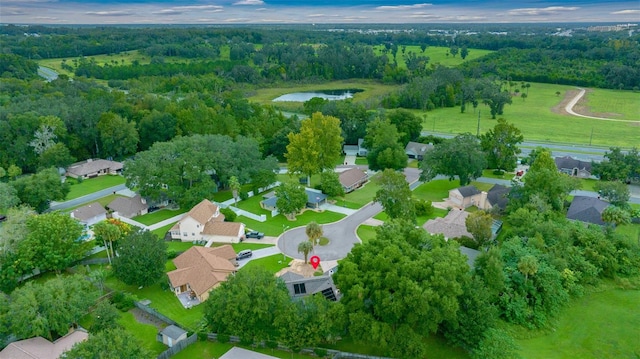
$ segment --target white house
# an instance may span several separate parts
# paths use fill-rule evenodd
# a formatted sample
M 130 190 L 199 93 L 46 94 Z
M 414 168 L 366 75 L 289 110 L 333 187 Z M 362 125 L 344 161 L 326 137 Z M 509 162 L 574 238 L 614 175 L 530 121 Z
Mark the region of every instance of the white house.
M 224 222 L 224 215 L 220 213 L 219 207 L 210 201 L 205 199 L 183 216 L 181 220 L 174 225 L 170 230 L 171 239 L 178 239 L 184 242 L 192 242 L 198 240 L 212 241 L 218 243 L 238 243 L 244 238 L 245 228 L 244 223 L 232 222 Z

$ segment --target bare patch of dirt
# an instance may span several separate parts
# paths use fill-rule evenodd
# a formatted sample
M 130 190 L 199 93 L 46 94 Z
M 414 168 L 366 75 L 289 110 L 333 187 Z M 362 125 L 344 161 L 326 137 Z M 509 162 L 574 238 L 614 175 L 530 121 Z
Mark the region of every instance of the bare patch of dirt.
M 313 277 L 315 271 L 311 265 L 312 264 L 305 264 L 303 260 L 294 259 L 290 262 L 289 267 L 283 269 L 276 273 L 278 277 L 287 272 L 292 272 L 301 275 L 305 277 Z
M 151 315 L 138 308 L 132 308 L 129 312 L 133 314 L 135 318 L 139 323 L 146 324 L 154 325 L 159 331 L 167 327 L 167 323 L 166 323 Z
M 589 93 L 594 92 L 591 90 L 586 88 L 586 92 L 574 106 L 573 109 L 574 112 L 581 115 L 588 116 L 604 118 L 618 118 L 622 115 L 615 113 L 596 113 L 590 111 L 587 105 L 587 97 Z M 578 95 L 580 91 L 576 89 L 577 90 L 568 90 L 565 95 L 562 101 L 556 106 L 551 109 L 554 113 L 565 115 L 571 115 L 566 111 L 566 107 L 572 99 Z
M 570 90 L 566 91 L 565 95 L 562 101 L 551 109 L 553 113 L 564 115 L 569 115 L 569 114 L 565 109 L 566 107 L 569 103 L 580 91 L 576 89 L 577 90 Z M 575 112 L 575 108 L 574 106 L 574 110 Z

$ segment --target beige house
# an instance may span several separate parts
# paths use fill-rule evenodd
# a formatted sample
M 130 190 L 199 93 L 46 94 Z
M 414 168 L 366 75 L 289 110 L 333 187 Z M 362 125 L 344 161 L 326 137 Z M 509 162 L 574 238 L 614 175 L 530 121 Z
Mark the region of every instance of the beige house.
M 69 166 L 66 171 L 66 176 L 74 178 L 81 178 L 86 179 L 108 174 L 118 174 L 122 172 L 123 164 L 119 162 L 101 159 L 90 159 L 75 163 Z
M 512 188 L 496 184 L 487 192 L 478 190 L 475 186 L 471 185 L 450 190 L 448 201 L 456 207 L 459 208 L 467 208 L 471 206 L 475 206 L 480 209 L 487 210 L 497 207 L 503 210 L 505 209 L 508 202 L 508 195 L 511 189 Z
M 208 200 L 205 199 L 184 215 L 182 219 L 173 226 L 170 230 L 171 239 L 178 239 L 184 242 L 192 242 L 198 240 L 208 241 L 219 243 L 238 243 L 244 238 L 245 228 L 244 224 L 236 222 L 224 222 L 224 215 L 220 213 L 218 206 Z
M 463 237 L 473 238 L 473 235 L 467 231 L 466 224 L 466 219 L 470 213 L 460 209 L 455 209 L 448 212 L 448 214 L 443 218 L 438 217 L 427 221 L 423 226 L 424 229 L 431 234 L 442 234 L 446 239 Z
M 342 186 L 345 193 L 351 192 L 360 187 L 368 181 L 368 174 L 362 170 L 358 168 L 351 168 L 339 174 L 339 180 Z
M 0 359 L 57 359 L 61 357 L 64 352 L 70 350 L 75 344 L 83 341 L 88 338 L 88 332 L 78 329 L 52 342 L 40 337 L 36 337 L 10 343 L 7 347 L 0 351 Z
M 69 215 L 73 218 L 77 220 L 86 226 L 91 226 L 101 221 L 106 220 L 107 211 L 105 209 L 99 202 L 95 202 L 76 209 Z
M 143 215 L 148 213 L 148 206 L 146 200 L 139 195 L 130 198 L 128 197 L 117 197 L 107 205 L 107 208 L 113 212 L 114 217 L 120 217 L 131 218 L 136 216 Z
M 236 271 L 236 253 L 230 245 L 223 245 L 223 246 L 212 248 L 194 246 L 177 257 L 173 261 L 177 269 L 167 273 L 172 291 L 178 296 L 184 293 L 190 294 L 201 302 L 207 299 L 210 291 L 226 281 L 228 276 Z

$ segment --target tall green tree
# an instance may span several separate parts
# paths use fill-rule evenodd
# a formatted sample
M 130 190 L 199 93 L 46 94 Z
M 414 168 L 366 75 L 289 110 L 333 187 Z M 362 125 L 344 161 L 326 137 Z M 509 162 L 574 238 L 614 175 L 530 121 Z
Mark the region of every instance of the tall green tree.
M 339 197 L 344 196 L 344 189 L 339 179 L 339 175 L 335 172 L 331 170 L 326 170 L 321 173 L 321 188 L 324 193 L 331 197 Z
M 276 207 L 280 213 L 291 219 L 295 218 L 296 214 L 305 208 L 308 199 L 304 188 L 298 184 L 292 183 L 284 183 L 276 190 L 277 198 Z
M 157 283 L 161 279 L 165 272 L 165 265 L 167 258 L 165 242 L 149 231 L 143 230 L 138 230 L 127 235 L 118 246 L 118 255 L 113 261 L 114 275 L 128 285 L 147 286 Z
M 229 186 L 232 191 L 232 194 L 234 199 L 235 205 L 237 205 L 237 201 L 239 194 L 239 190 L 241 189 L 241 185 L 236 176 L 231 176 L 229 180 Z
M 136 337 L 121 329 L 107 329 L 96 333 L 92 333 L 88 340 L 76 344 L 68 351 L 64 353 L 64 358 L 69 359 L 83 359 L 87 358 L 110 359 L 118 359 L 126 357 L 132 359 L 146 359 L 153 356 L 145 346 Z
M 56 200 L 64 200 L 69 191 L 69 183 L 61 183 L 59 172 L 54 168 L 49 168 L 28 176 L 21 177 L 9 183 L 15 188 L 22 203 L 30 206 L 40 213 L 48 209 L 51 201 Z
M 616 226 L 630 223 L 631 219 L 628 211 L 616 206 L 607 206 L 602 213 L 602 220 L 605 222 Z
M 94 224 L 93 230 L 95 237 L 97 241 L 102 241 L 105 246 L 107 250 L 108 259 L 110 265 L 112 262 L 112 257 L 115 257 L 115 253 L 113 253 L 113 244 L 124 235 L 118 226 L 111 223 L 107 221 L 102 221 Z
M 312 242 L 308 241 L 303 241 L 301 242 L 300 242 L 297 248 L 298 253 L 302 253 L 304 256 L 305 264 L 309 263 L 308 262 L 308 256 L 311 251 L 313 251 L 314 246 Z
M 555 210 L 561 210 L 564 206 L 564 201 L 566 197 L 571 191 L 580 188 L 579 180 L 559 172 L 549 150 L 544 150 L 537 155 L 535 160 L 531 165 L 526 177 L 526 181 L 522 190 L 523 194 L 519 199 L 525 203 L 536 198 L 550 205 Z
M 102 156 L 107 157 L 113 157 L 120 158 L 135 153 L 139 142 L 139 138 L 138 131 L 134 122 L 121 117 L 113 113 L 106 113 L 101 116 L 97 126 L 99 132 L 102 145 Z
M 317 223 L 318 222 L 313 221 L 309 223 L 308 223 L 305 229 L 305 232 L 310 242 L 315 245 L 317 240 L 322 237 L 323 233 L 322 226 Z
M 16 206 L 21 202 L 14 187 L 4 182 L 0 182 L 0 212 L 4 213 L 4 212 L 10 208 Z
M 483 211 L 477 211 L 472 213 L 466 218 L 465 223 L 468 232 L 472 234 L 475 241 L 479 247 L 484 247 L 488 245 L 492 237 L 492 228 L 493 220 L 492 216 L 488 213 Z
M 398 109 L 385 113 L 391 124 L 395 125 L 399 134 L 399 142 L 405 147 L 408 143 L 408 142 L 417 140 L 420 136 L 422 129 L 422 119 L 414 114 L 414 113 L 404 109 Z
M 640 180 L 640 154 L 637 148 L 630 149 L 626 154 L 622 152 L 621 148 L 617 147 L 611 147 L 609 151 L 605 153 L 603 161 L 597 163 L 593 163 L 593 174 L 599 176 L 601 180 L 608 181 L 619 181 L 623 182 L 632 180 L 636 181 Z
M 617 206 L 623 208 L 628 207 L 628 203 L 630 196 L 630 192 L 629 187 L 625 184 L 621 182 L 616 182 L 598 181 L 594 186 L 594 190 L 598 192 L 603 198 L 609 201 L 612 205 Z
M 322 172 L 327 169 L 333 169 L 341 155 L 343 139 L 341 135 L 340 119 L 330 116 L 325 116 L 321 113 L 316 112 L 309 119 L 302 120 L 300 133 L 289 133 L 289 143 L 285 156 L 287 160 L 288 166 L 290 172 L 306 175 L 308 178 L 308 185 L 311 186 L 310 179 L 311 175 Z
M 368 149 L 367 159 L 370 169 L 375 171 L 387 169 L 399 170 L 407 166 L 407 157 L 403 146 L 400 142 L 400 135 L 395 125 L 384 119 L 377 119 L 369 123 L 363 145 Z
M 427 152 L 420 163 L 421 175 L 421 179 L 426 180 L 430 180 L 439 174 L 448 176 L 451 181 L 458 176 L 461 187 L 467 185 L 474 179 L 480 177 L 487 163 L 485 154 L 481 149 L 478 139 L 469 133 L 456 136 L 452 139 L 448 139 L 439 144 L 436 144 L 433 149 Z
M 518 145 L 522 142 L 524 138 L 519 129 L 512 124 L 508 123 L 503 118 L 499 118 L 493 129 L 480 136 L 480 142 L 482 150 L 487 154 L 487 159 L 489 168 L 496 169 L 503 171 L 513 171 L 517 165 L 517 156 L 521 151 Z
M 410 188 L 403 173 L 394 171 L 390 169 L 385 169 L 377 180 L 379 184 L 380 188 L 377 192 L 373 200 L 380 203 L 383 207 L 386 214 L 392 219 L 399 219 L 401 218 L 414 223 L 416 219 L 414 202 L 412 198 L 412 193 Z

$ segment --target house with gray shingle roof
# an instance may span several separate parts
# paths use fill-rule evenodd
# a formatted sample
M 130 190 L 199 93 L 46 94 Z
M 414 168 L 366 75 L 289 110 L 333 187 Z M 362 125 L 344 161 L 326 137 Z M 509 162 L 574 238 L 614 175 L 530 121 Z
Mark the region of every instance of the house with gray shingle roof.
M 345 193 L 349 193 L 360 187 L 367 182 L 369 177 L 366 172 L 358 168 L 352 168 L 339 173 L 339 180 L 342 186 Z
M 481 191 L 472 185 L 467 185 L 469 186 L 460 187 L 449 191 L 449 201 L 456 206 L 460 208 L 466 208 L 475 205 L 477 206 L 480 202 Z
M 86 226 L 91 226 L 101 221 L 106 220 L 107 211 L 105 209 L 99 202 L 93 202 L 93 203 L 80 207 L 70 213 L 71 217 L 77 220 L 82 223 Z
M 591 176 L 592 166 L 591 162 L 583 161 L 567 156 L 562 157 L 556 157 L 554 160 L 557 167 L 559 171 L 566 174 L 570 176 L 581 178 L 590 178 Z
M 602 212 L 611 204 L 598 198 L 583 196 L 575 196 L 567 212 L 566 218 L 573 220 L 600 225 L 604 225 L 605 223 L 602 219 Z
M 110 210 L 114 212 L 114 216 L 119 216 L 127 218 L 131 218 L 137 216 L 147 214 L 148 210 L 148 206 L 146 200 L 139 195 L 130 198 L 128 197 L 118 197 L 108 204 L 107 207 Z
M 326 275 L 310 277 L 305 277 L 299 274 L 289 271 L 279 277 L 285 283 L 290 295 L 294 299 L 298 299 L 303 297 L 320 293 L 322 295 L 328 300 L 339 301 L 341 295 L 335 286 L 332 278 L 330 275 Z
M 175 325 L 169 325 L 162 330 L 158 335 L 158 341 L 159 341 L 171 348 L 175 344 L 187 338 L 187 331 Z
M 122 172 L 123 164 L 120 162 L 102 159 L 87 159 L 87 160 L 75 163 L 69 166 L 66 171 L 66 176 L 74 178 L 81 178 L 85 179 L 110 174 L 118 174 Z
M 413 159 L 422 160 L 426 152 L 433 148 L 433 145 L 429 144 L 425 144 L 416 142 L 409 142 L 405 148 L 405 152 L 409 158 Z
M 322 204 L 326 203 L 327 195 L 318 190 L 309 188 L 305 188 L 305 192 L 307 196 L 306 208 L 318 209 Z M 277 193 L 273 191 L 263 195 L 263 199 L 260 203 L 260 207 L 266 210 L 271 211 L 277 210 Z

